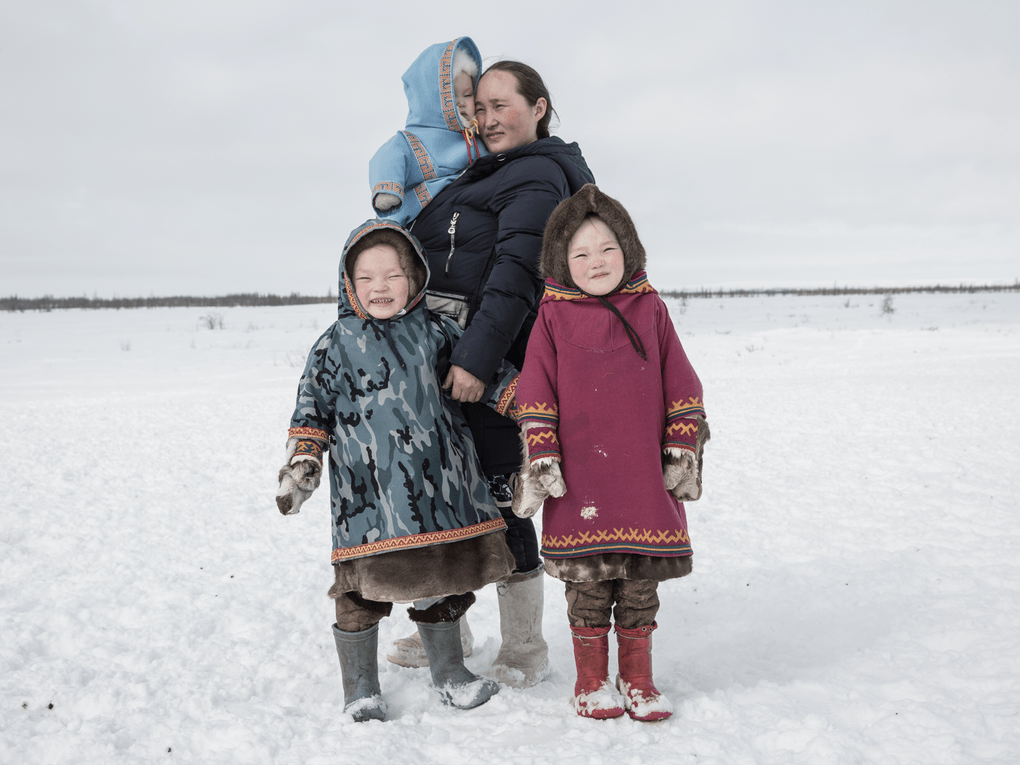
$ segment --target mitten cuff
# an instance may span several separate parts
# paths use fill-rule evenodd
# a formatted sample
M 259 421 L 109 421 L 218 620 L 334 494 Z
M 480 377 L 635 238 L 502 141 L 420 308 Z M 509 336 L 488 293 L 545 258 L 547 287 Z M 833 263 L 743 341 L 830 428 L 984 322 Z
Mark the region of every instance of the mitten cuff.
M 293 455 L 291 456 L 289 464 L 293 465 L 301 461 L 314 461 L 321 464 L 324 447 L 322 442 L 311 440 L 298 440 L 295 445 L 295 450 Z
M 299 462 L 313 460 L 321 464 L 323 452 L 328 442 L 328 434 L 324 431 L 316 428 L 301 427 L 289 429 L 286 456 L 286 465 L 293 465 Z
M 664 447 L 663 452 L 664 455 L 668 464 L 679 464 L 684 453 L 693 454 L 693 449 L 684 448 L 673 445 Z
M 375 204 L 376 197 L 380 194 L 390 194 L 399 198 L 401 204 L 405 197 L 403 185 L 397 182 L 391 181 L 383 181 L 375 184 L 372 190 L 372 196 L 373 208 Z

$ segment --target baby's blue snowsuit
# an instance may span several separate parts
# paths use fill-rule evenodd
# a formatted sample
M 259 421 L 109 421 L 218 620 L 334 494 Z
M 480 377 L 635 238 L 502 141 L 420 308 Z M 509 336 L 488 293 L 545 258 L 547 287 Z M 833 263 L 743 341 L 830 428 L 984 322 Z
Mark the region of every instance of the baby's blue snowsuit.
M 450 42 L 433 45 L 422 52 L 402 77 L 409 108 L 405 130 L 400 131 L 377 151 L 369 163 L 369 177 L 373 207 L 380 217 L 392 220 L 403 226 L 409 224 L 437 193 L 454 180 L 475 159 L 487 153 L 481 143 L 474 138 L 473 131 L 463 125 L 455 104 L 453 61 L 455 51 L 459 48 L 471 57 L 481 73 L 481 55 L 470 37 L 459 37 Z M 401 204 L 384 212 L 374 207 L 379 193 L 390 193 L 402 199 Z

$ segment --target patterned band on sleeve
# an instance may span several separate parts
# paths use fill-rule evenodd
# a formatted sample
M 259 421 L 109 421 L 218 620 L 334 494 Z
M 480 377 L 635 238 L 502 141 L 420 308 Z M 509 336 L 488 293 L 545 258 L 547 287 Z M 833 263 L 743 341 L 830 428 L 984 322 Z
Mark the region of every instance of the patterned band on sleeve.
M 684 400 L 673 402 L 666 412 L 666 421 L 665 436 L 663 442 L 663 447 L 674 446 L 693 451 L 697 440 L 697 417 L 705 417 L 704 405 L 699 397 L 693 396 Z
M 314 439 L 326 442 L 328 443 L 329 435 L 325 430 L 319 428 L 307 427 L 293 427 L 288 430 L 288 438 L 309 439 Z
M 529 464 L 544 458 L 554 457 L 560 460 L 560 445 L 556 429 L 548 426 L 533 426 L 525 431 L 528 452 Z
M 695 451 L 697 439 L 698 421 L 692 417 L 675 421 L 668 425 L 666 431 L 666 436 L 663 443 L 663 448 L 672 447 L 676 447 L 690 451 Z
M 501 415 L 517 420 L 519 415 L 516 400 L 516 390 L 520 375 L 517 373 L 504 390 L 496 404 L 495 411 Z

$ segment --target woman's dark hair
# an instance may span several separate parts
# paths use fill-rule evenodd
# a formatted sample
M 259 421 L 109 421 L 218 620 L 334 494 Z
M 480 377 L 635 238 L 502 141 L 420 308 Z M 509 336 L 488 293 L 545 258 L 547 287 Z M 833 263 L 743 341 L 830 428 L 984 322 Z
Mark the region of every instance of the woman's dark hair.
M 554 111 L 548 89 L 538 72 L 533 68 L 523 63 L 510 60 L 503 60 L 490 65 L 482 76 L 491 71 L 500 71 L 510 73 L 515 77 L 517 85 L 516 91 L 533 107 L 539 98 L 546 99 L 546 112 L 537 124 L 537 138 L 545 138 L 550 136 L 549 125 Z

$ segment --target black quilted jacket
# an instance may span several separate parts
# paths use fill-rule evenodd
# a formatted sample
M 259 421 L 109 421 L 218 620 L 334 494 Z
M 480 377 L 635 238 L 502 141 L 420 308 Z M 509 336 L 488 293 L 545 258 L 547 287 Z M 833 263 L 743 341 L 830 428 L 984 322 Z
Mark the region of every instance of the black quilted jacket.
M 520 369 L 544 284 L 539 272 L 543 230 L 555 206 L 594 179 L 576 143 L 566 144 L 557 137 L 549 137 L 505 153 L 487 155 L 468 168 L 459 179 L 436 196 L 409 227 L 426 251 L 431 273 L 428 291 L 460 296 L 467 301 L 467 329 L 454 350 L 452 361 L 487 383 L 504 357 Z M 513 423 L 481 405 L 466 404 L 462 407 L 472 431 L 486 474 L 514 473 L 520 466 L 519 436 Z

